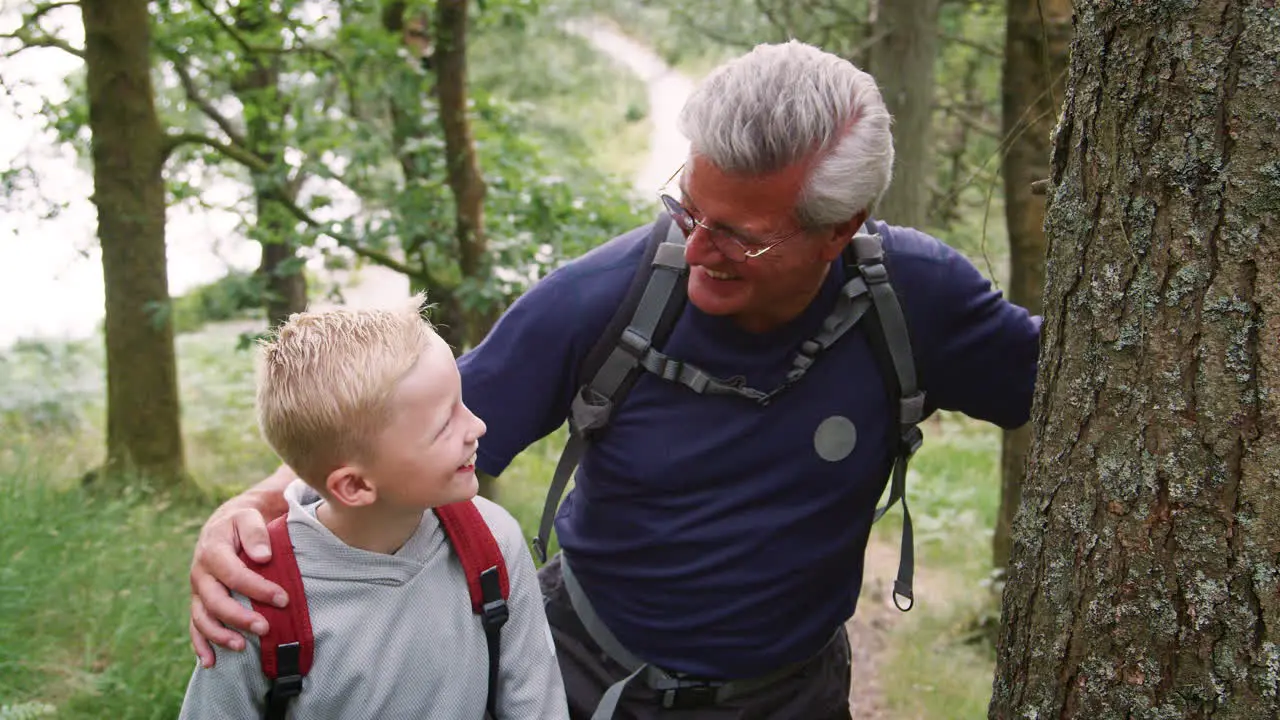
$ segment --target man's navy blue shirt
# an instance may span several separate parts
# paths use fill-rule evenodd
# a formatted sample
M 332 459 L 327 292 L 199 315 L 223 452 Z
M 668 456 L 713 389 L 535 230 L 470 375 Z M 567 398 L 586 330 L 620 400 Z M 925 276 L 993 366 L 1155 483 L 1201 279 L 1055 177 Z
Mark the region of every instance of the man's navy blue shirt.
M 736 396 L 705 396 L 647 373 L 640 378 L 597 443 L 591 445 L 555 523 L 559 539 L 598 615 L 628 650 L 659 667 L 714 678 L 753 677 L 813 655 L 854 611 L 874 509 L 886 484 L 890 467 L 891 411 L 884 381 L 863 330 L 856 330 L 819 356 L 804 378 L 765 407 Z M 648 226 L 613 240 L 546 276 L 508 310 L 482 344 L 459 360 L 465 401 L 489 426 L 480 444 L 478 467 L 497 476 L 521 450 L 564 424 L 579 378 L 578 369 L 620 303 L 639 262 Z M 962 255 L 933 238 L 913 230 L 880 224 L 892 285 L 903 303 L 928 408 L 955 410 L 1011 429 L 1028 420 L 1036 369 L 1040 320 L 1004 300 Z M 756 335 L 687 304 L 663 351 L 721 378 L 744 376 L 749 386 L 768 391 L 783 382 L 800 344 L 818 332 L 845 278 L 837 260 L 816 299 L 800 317 L 773 331 Z M 833 462 L 822 458 L 815 447 L 815 430 L 833 415 L 853 421 L 857 441 L 850 454 Z

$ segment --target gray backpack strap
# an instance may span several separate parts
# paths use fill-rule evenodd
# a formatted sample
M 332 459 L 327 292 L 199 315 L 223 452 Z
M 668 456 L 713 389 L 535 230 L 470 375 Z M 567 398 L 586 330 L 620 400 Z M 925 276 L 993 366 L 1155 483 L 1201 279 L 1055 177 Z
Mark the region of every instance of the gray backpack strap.
M 682 308 L 687 268 L 684 258 L 685 238 L 679 227 L 663 212 L 648 241 L 656 244 L 650 261 L 638 269 L 632 287 L 614 319 L 626 312 L 629 321 L 615 340 L 607 330 L 601 341 L 610 343 L 609 347 L 600 346 L 601 352 L 593 348 L 592 355 L 604 357 L 593 371 L 593 356 L 584 365 L 585 372 L 590 374 L 589 380 L 580 387 L 570 405 L 569 424 L 569 439 L 558 462 L 546 497 L 537 535 L 533 540 L 533 549 L 540 562 L 546 563 L 550 535 L 559 504 L 590 439 L 591 434 L 607 426 L 616 407 L 642 367 L 643 349 L 647 350 L 674 322 L 676 310 Z M 637 289 L 640 293 L 637 301 L 633 296 Z
M 688 709 L 723 703 L 773 685 L 802 671 L 812 658 L 789 663 L 761 676 L 724 681 L 703 681 L 672 673 L 645 661 L 624 647 L 599 617 L 572 570 L 568 555 L 561 552 L 560 558 L 563 583 L 574 611 L 589 636 L 607 656 L 629 673 L 607 688 L 592 715 L 591 720 L 612 720 L 622 693 L 628 685 L 637 679 L 650 689 L 660 694 L 660 704 L 665 709 Z M 844 637 L 841 626 L 832 636 L 828 644 Z
M 886 505 L 876 510 L 874 519 L 879 520 L 897 502 L 901 501 L 903 509 L 903 526 L 899 572 L 894 584 L 893 601 L 900 610 L 908 611 L 914 603 L 912 582 L 914 567 L 913 532 L 906 495 L 906 479 L 908 462 L 923 443 L 923 435 L 919 427 L 925 407 L 925 393 L 920 390 L 906 321 L 897 297 L 889 283 L 882 242 L 873 225 L 867 223 L 871 233 L 860 233 L 853 238 L 852 246 L 860 275 L 865 279 L 874 305 L 880 332 L 868 332 L 873 347 L 878 346 L 878 357 L 886 356 L 890 368 L 882 368 L 891 389 L 890 394 L 898 424 L 889 498 Z M 901 604 L 900 597 L 905 598 L 906 605 Z

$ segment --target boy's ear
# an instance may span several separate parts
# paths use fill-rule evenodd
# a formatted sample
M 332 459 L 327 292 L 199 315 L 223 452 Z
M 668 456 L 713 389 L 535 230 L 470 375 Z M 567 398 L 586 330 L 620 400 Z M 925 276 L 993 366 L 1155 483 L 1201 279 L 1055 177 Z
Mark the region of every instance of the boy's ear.
M 373 503 L 377 497 L 376 488 L 366 477 L 358 466 L 350 465 L 344 465 L 331 472 L 326 478 L 325 485 L 332 500 L 348 507 L 361 507 Z

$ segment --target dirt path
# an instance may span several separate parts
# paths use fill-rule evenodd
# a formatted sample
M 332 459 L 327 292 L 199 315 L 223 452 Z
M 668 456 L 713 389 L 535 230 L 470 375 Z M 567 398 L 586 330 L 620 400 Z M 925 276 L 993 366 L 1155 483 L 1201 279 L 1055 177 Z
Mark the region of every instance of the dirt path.
M 648 47 L 623 34 L 604 20 L 581 20 L 568 23 L 565 29 L 586 39 L 601 53 L 612 58 L 645 83 L 648 91 L 649 117 L 652 125 L 648 156 L 645 166 L 634 179 L 634 186 L 640 193 L 653 194 L 687 157 L 689 144 L 677 128 L 678 115 L 694 85 L 692 80 L 668 65 Z
M 903 614 L 891 603 L 890 590 L 898 567 L 898 548 L 893 544 L 873 538 L 866 551 L 863 583 L 860 598 L 855 616 L 846 624 L 852 651 L 852 680 L 850 696 L 852 715 L 856 720 L 888 720 L 879 670 L 882 658 L 888 646 L 887 634 Z

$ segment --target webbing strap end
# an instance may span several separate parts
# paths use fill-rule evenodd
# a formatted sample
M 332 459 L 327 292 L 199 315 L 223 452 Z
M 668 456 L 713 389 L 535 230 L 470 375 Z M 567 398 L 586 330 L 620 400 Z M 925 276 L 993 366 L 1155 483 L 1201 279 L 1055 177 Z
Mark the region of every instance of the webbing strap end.
M 892 598 L 895 605 L 901 612 L 908 612 L 914 607 L 914 601 L 912 587 L 907 583 L 897 580 L 894 584 Z M 900 598 L 905 599 L 905 607 L 901 599 Z

